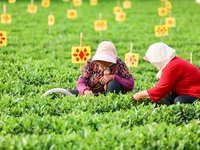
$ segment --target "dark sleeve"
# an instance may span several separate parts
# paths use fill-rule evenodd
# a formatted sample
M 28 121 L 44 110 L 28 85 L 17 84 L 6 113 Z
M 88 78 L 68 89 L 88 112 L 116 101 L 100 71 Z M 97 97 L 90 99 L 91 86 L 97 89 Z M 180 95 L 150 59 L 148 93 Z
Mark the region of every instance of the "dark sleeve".
M 132 91 L 134 88 L 134 79 L 135 78 L 131 77 L 127 79 L 121 77 L 116 74 L 115 73 L 113 79 L 119 82 L 122 86 L 124 90 L 128 91 Z

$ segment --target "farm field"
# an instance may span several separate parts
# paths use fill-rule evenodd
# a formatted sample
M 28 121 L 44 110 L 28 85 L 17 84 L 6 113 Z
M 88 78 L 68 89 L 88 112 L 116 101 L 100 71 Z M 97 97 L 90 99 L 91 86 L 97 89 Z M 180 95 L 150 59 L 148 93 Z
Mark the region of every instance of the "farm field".
M 125 150 L 134 149 L 139 150 L 143 149 L 150 150 L 156 149 L 177 150 L 200 150 L 200 125 L 197 124 L 200 118 L 200 106 L 198 102 L 190 105 L 173 105 L 169 106 L 157 105 L 150 100 L 143 100 L 139 102 L 134 102 L 132 96 L 138 91 L 153 87 L 157 82 L 155 76 L 157 72 L 156 68 L 143 60 L 146 51 L 149 46 L 156 42 L 162 41 L 176 49 L 178 56 L 190 61 L 190 54 L 192 53 L 192 63 L 200 68 L 200 5 L 193 0 L 171 0 L 172 7 L 170 15 L 176 19 L 176 27 L 170 28 L 168 36 L 162 37 L 156 37 L 154 31 L 154 26 L 160 24 L 160 20 L 165 17 L 158 16 L 158 7 L 162 6 L 161 0 L 130 0 L 132 4 L 131 9 L 126 9 L 122 10 L 126 13 L 126 19 L 123 23 L 115 21 L 115 16 L 113 12 L 113 8 L 118 5 L 122 6 L 123 0 L 98 0 L 98 6 L 91 6 L 88 0 L 83 0 L 82 6 L 76 7 L 72 5 L 72 0 L 65 2 L 61 0 L 52 0 L 48 8 L 41 7 L 41 0 L 35 0 L 34 3 L 37 7 L 37 11 L 34 15 L 27 12 L 27 8 L 31 0 L 17 0 L 16 3 L 11 4 L 6 0 L 0 0 L 0 14 L 4 14 L 3 7 L 6 3 L 6 13 L 12 15 L 12 21 L 9 25 L 0 23 L 0 31 L 7 31 L 7 46 L 0 46 L 0 149 L 4 150 L 18 150 L 29 149 L 39 150 L 43 149 L 60 150 L 68 149 L 101 150 Z M 74 89 L 78 78 L 80 74 L 80 65 L 71 63 L 71 47 L 80 45 L 80 33 L 83 33 L 83 46 L 91 46 L 91 55 L 93 55 L 99 43 L 104 40 L 112 41 L 116 46 L 118 55 L 124 60 L 126 55 L 130 50 L 130 44 L 133 43 L 132 53 L 139 53 L 139 60 L 138 67 L 132 67 L 131 72 L 135 80 L 135 86 L 134 90 L 124 95 L 109 94 L 106 96 L 101 95 L 97 97 L 90 96 L 86 97 L 64 96 L 59 93 L 53 94 L 46 97 L 40 97 L 43 93 L 50 89 L 58 87 L 68 89 Z M 94 21 L 99 19 L 100 12 L 102 15 L 102 19 L 107 21 L 107 30 L 102 32 L 101 37 L 98 31 L 94 31 Z M 76 9 L 78 14 L 77 18 L 73 19 L 67 18 L 66 12 L 70 9 Z M 51 12 L 55 17 L 55 23 L 50 29 L 48 25 L 48 16 Z

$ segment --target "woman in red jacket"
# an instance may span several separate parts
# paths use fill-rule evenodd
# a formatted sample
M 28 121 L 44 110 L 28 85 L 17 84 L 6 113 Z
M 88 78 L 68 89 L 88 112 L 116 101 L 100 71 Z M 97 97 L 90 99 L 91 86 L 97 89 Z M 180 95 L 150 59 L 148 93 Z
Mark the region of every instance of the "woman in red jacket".
M 158 69 L 159 71 L 156 77 L 160 79 L 156 86 L 147 90 L 142 91 L 138 92 L 133 96 L 134 100 L 138 101 L 144 98 L 148 98 L 152 99 L 155 103 L 159 102 L 162 104 L 167 104 L 167 105 L 179 103 L 192 103 L 196 100 L 200 100 L 200 70 L 195 66 L 189 62 L 183 59 L 176 56 L 175 55 L 176 51 L 172 48 L 165 44 L 161 42 L 153 44 L 148 48 L 148 49 L 144 58 L 144 59 L 148 61 Z

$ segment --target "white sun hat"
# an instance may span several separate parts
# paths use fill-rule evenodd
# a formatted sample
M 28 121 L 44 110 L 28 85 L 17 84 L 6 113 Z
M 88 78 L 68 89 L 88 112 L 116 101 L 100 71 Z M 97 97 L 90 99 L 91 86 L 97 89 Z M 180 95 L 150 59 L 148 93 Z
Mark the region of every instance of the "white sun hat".
M 175 57 L 175 53 L 176 53 L 175 49 L 174 49 L 170 47 L 164 43 L 160 42 L 157 43 L 153 44 L 148 48 L 148 49 L 146 53 L 145 58 L 147 58 L 147 60 L 157 68 L 158 68 L 159 71 L 157 75 L 156 76 L 157 78 L 161 78 L 160 77 L 162 73 L 163 68 Z
M 115 46 L 112 42 L 106 41 L 102 41 L 104 42 L 101 42 L 98 46 L 95 54 L 92 59 L 92 61 L 98 60 L 103 61 L 114 63 L 116 63 L 117 54 Z

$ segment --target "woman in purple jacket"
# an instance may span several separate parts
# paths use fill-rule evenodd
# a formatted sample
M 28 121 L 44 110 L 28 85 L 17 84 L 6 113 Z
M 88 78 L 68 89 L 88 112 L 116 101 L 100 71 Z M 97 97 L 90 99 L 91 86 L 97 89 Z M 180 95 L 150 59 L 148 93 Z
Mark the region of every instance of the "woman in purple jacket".
M 77 82 L 76 87 L 77 89 L 73 90 L 69 90 L 72 94 L 79 95 L 77 94 L 86 95 L 94 95 L 105 94 L 109 92 L 112 93 L 120 93 L 124 94 L 128 91 L 130 91 L 134 89 L 134 79 L 125 63 L 118 57 L 117 58 L 117 54 L 115 46 L 112 42 L 106 41 L 102 41 L 98 46 L 95 54 L 92 58 L 88 60 L 82 71 L 82 73 L 79 78 Z

